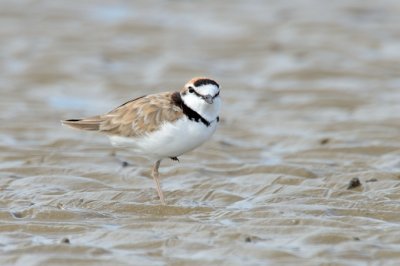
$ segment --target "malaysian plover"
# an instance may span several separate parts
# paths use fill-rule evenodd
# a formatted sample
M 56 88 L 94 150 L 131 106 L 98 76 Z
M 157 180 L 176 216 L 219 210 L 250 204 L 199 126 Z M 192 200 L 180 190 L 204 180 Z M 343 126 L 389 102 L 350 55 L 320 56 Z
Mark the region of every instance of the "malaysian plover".
M 123 104 L 106 114 L 80 119 L 71 119 L 62 121 L 62 124 L 78 129 L 99 132 L 108 135 L 113 146 L 131 149 L 136 154 L 150 159 L 155 162 L 152 171 L 152 176 L 156 184 L 158 195 L 162 204 L 166 203 L 160 186 L 158 170 L 162 159 L 169 158 L 177 161 L 179 156 L 194 149 L 202 144 L 212 136 L 216 129 L 219 119 L 219 114 L 221 102 L 219 84 L 214 80 L 207 78 L 192 78 L 180 91 L 152 94 L 134 99 Z

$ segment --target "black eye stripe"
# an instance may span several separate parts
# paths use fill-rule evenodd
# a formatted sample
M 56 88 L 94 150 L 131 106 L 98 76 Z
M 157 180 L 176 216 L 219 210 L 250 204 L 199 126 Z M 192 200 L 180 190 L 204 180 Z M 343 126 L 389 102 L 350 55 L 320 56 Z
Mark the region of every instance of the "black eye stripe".
M 193 93 L 197 96 L 200 97 L 204 97 L 204 96 L 198 93 L 193 87 L 189 87 L 189 92 Z
M 205 96 L 197 92 L 194 88 L 190 86 L 189 88 L 188 86 L 189 92 L 193 93 L 197 96 L 204 99 L 205 97 Z M 213 97 L 213 99 L 214 99 L 219 96 L 220 92 L 219 90 Z

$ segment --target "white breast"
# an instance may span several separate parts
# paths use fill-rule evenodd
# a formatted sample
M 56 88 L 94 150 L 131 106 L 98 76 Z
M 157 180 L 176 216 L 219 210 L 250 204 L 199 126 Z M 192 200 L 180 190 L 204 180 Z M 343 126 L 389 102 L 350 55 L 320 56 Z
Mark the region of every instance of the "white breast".
M 215 131 L 217 126 L 217 121 L 212 121 L 208 127 L 202 123 L 189 120 L 186 116 L 185 116 L 173 123 L 166 123 L 158 130 L 144 136 L 137 138 L 130 138 L 115 136 L 110 136 L 111 144 L 118 147 L 131 148 L 136 154 L 157 160 L 170 157 L 177 157 L 199 146 L 209 139 Z

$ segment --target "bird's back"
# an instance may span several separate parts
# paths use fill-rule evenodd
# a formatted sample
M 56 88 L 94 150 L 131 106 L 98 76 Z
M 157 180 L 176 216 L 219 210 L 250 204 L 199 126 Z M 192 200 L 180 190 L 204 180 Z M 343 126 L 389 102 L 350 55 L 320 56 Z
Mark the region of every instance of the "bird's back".
M 153 94 L 137 98 L 127 102 L 119 106 L 106 114 L 80 119 L 75 119 L 63 120 L 61 124 L 82 130 L 95 131 L 109 135 L 114 135 L 124 137 L 136 137 L 148 134 L 159 129 L 164 122 L 173 122 L 183 116 L 182 110 L 178 107 L 171 104 L 172 92 L 164 92 L 166 93 Z

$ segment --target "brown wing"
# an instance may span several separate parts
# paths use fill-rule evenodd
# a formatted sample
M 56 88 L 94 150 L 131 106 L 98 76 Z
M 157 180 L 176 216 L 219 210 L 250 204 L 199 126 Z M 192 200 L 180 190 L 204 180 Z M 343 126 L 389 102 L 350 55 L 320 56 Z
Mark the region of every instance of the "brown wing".
M 167 92 L 165 93 L 153 94 L 135 99 L 120 106 L 106 114 L 83 119 L 67 120 L 63 121 L 63 124 L 83 130 L 92 130 L 111 135 L 116 135 L 130 137 L 139 136 L 156 130 L 165 122 L 171 122 L 175 121 L 183 115 L 182 110 L 171 102 L 172 92 Z

